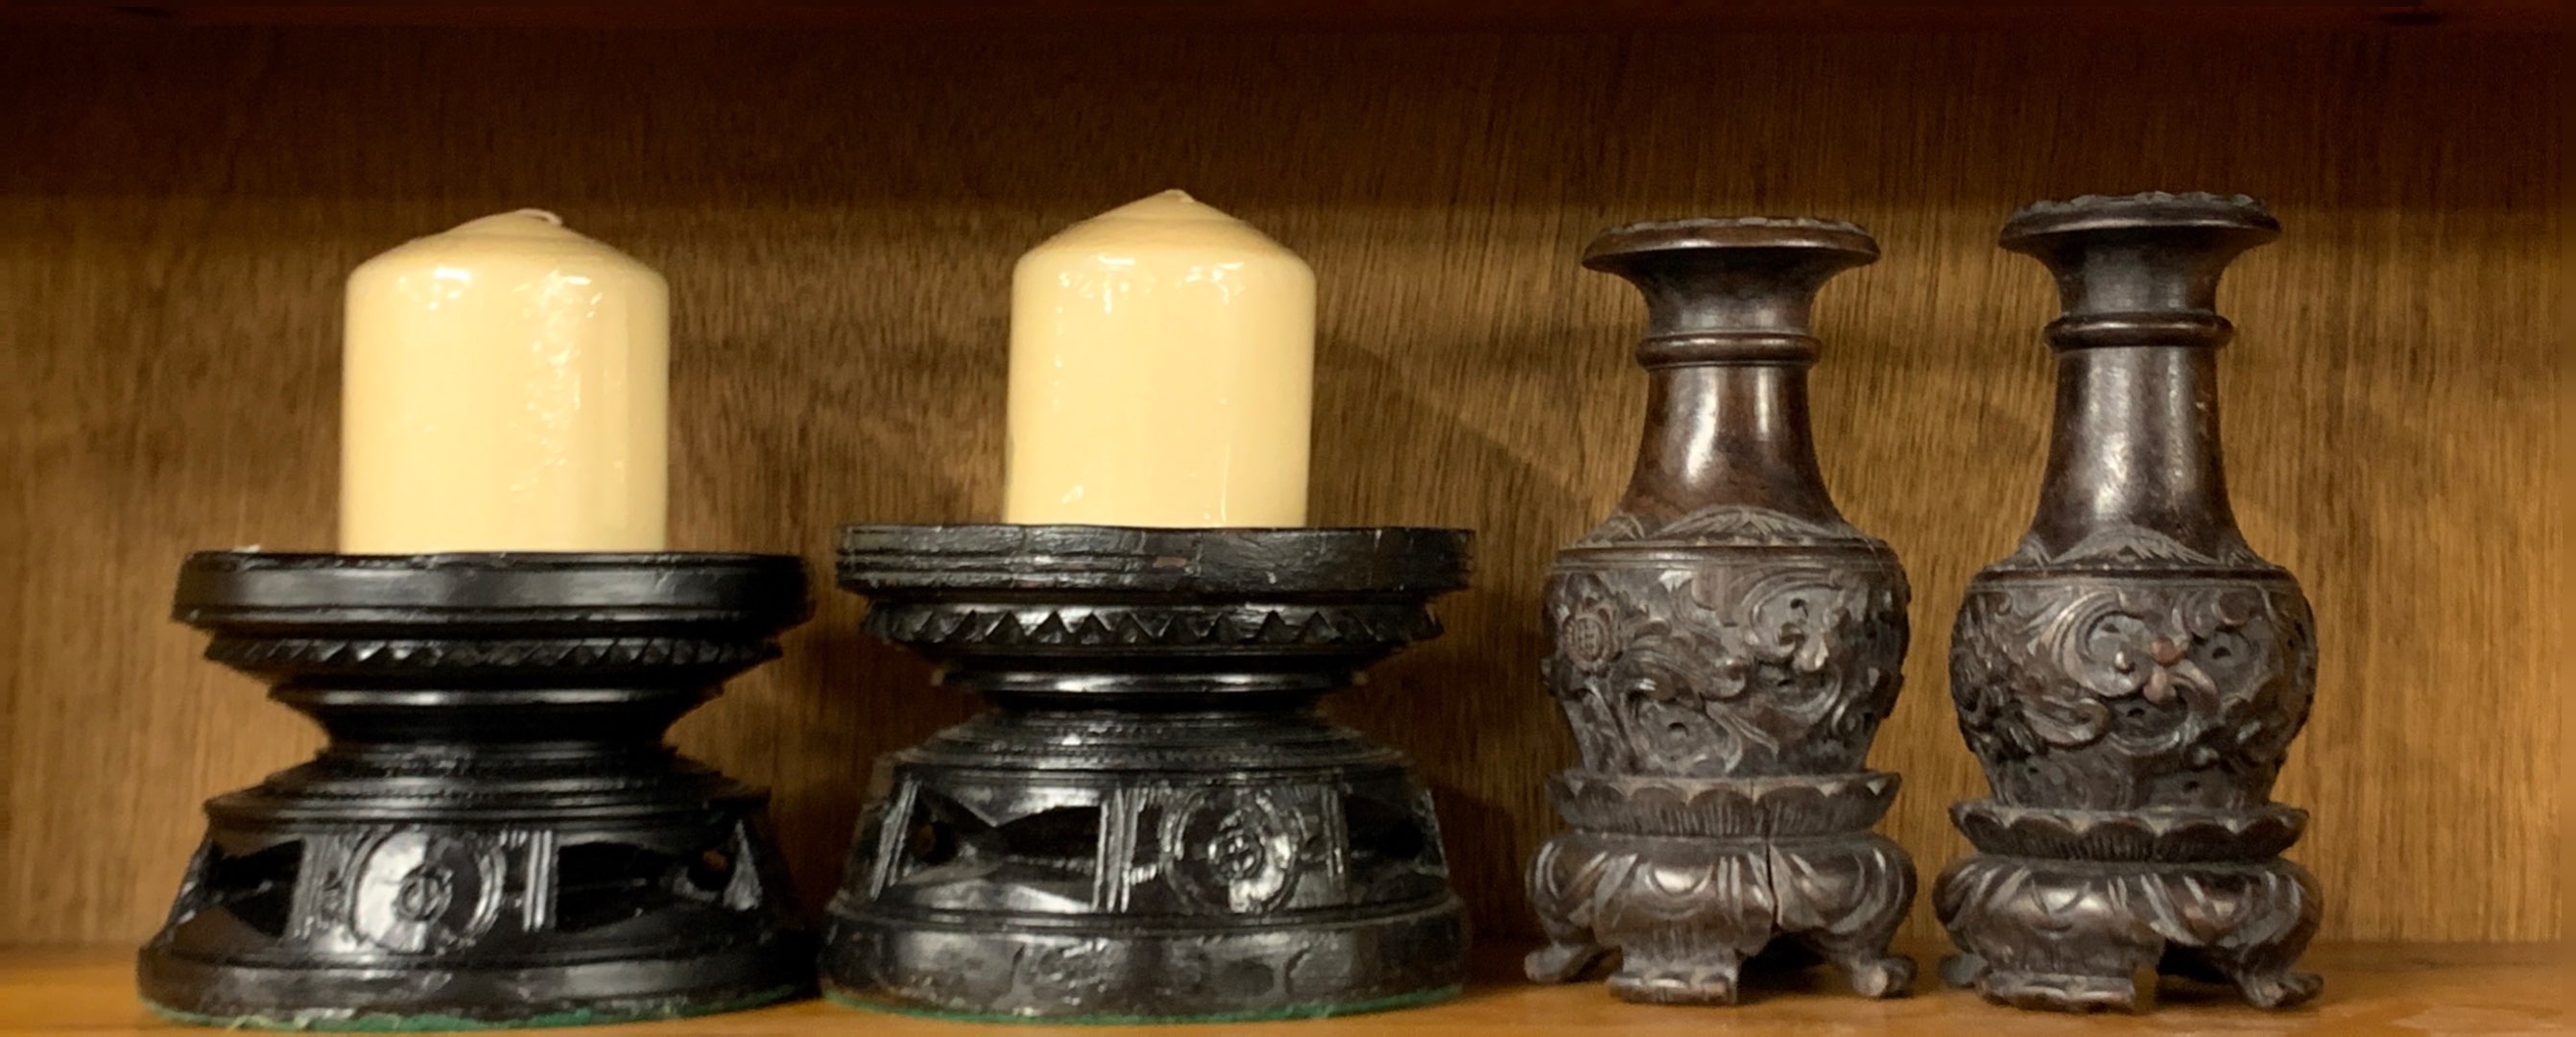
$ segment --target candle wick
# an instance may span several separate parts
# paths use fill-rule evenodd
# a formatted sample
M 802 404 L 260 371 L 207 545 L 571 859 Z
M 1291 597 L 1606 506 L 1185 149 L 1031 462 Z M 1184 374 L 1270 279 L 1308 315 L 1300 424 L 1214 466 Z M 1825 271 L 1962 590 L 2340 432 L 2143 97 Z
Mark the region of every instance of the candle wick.
M 552 225 L 560 227 L 564 222 L 561 217 L 551 211 L 534 208 L 522 208 L 511 212 L 512 216 L 533 218 L 542 220 Z

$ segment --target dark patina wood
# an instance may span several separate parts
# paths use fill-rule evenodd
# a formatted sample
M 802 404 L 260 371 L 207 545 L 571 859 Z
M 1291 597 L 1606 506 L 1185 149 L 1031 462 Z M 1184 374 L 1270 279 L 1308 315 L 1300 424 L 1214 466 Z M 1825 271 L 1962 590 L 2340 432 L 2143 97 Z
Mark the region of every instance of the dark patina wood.
M 863 631 L 939 662 L 943 686 L 980 695 L 995 708 L 884 760 L 882 797 L 861 820 L 829 918 L 821 971 L 832 997 L 949 1017 L 1094 1021 L 1279 1018 L 1360 1012 L 1433 1001 L 1456 993 L 1466 974 L 1464 906 L 1453 891 L 1429 793 L 1403 757 L 1318 714 L 1317 700 L 1356 683 L 1364 667 L 1440 632 L 1429 601 L 1466 585 L 1470 534 L 1448 529 L 1151 529 L 1053 525 L 847 526 L 840 537 L 839 583 L 871 601 Z
M 1866 770 L 1863 757 L 1900 688 L 1909 585 L 1892 550 L 1846 523 L 1826 492 L 1809 434 L 1805 376 L 1817 353 L 1809 306 L 1828 277 L 1877 258 L 1876 243 L 1856 226 L 1828 221 L 1756 218 L 1645 223 L 1604 233 L 1587 250 L 1585 265 L 1630 279 L 1647 299 L 1650 323 L 1636 357 L 1651 373 L 1648 418 L 1631 485 L 1609 519 L 1559 554 L 1548 587 L 1544 617 L 1555 647 L 1544 670 L 1581 746 L 1582 763 L 1553 782 L 1558 811 L 1572 827 L 1546 843 L 1530 866 L 1530 897 L 1551 943 L 1526 961 L 1531 979 L 1568 980 L 1611 951 L 1622 959 L 1609 986 L 1626 1000 L 1733 1004 L 1741 965 L 1756 954 L 1829 959 L 1849 972 L 1854 989 L 1876 997 L 1904 992 L 1915 966 L 1885 948 L 1916 892 L 1913 864 L 1898 846 L 1870 830 L 1897 793 L 1897 775 Z
M 568 1025 L 691 1015 L 749 1007 L 810 992 L 812 939 L 793 925 L 792 891 L 768 826 L 767 795 L 670 750 L 663 732 L 736 674 L 778 656 L 775 636 L 807 615 L 804 567 L 792 555 L 499 553 L 384 556 L 218 552 L 192 555 L 180 569 L 174 616 L 213 635 L 206 657 L 276 685 L 270 696 L 319 722 L 330 742 L 316 758 L 206 803 L 208 828 L 163 927 L 139 953 L 140 995 L 158 1013 L 224 1027 L 391 1031 Z
M 2228 505 L 2218 433 L 2214 354 L 2234 330 L 2214 309 L 2220 272 L 2238 253 L 2276 238 L 2279 225 L 2262 205 L 2245 197 L 2156 193 L 2036 204 L 2014 215 L 2003 230 L 2003 247 L 2037 257 L 2056 276 L 2065 310 L 2045 332 L 2057 352 L 2058 384 L 2050 454 L 2033 524 L 2017 550 L 1972 581 L 1955 624 L 1951 668 L 1960 729 L 1984 766 L 1993 796 L 1956 805 L 1952 816 L 1981 853 L 1954 863 L 1935 885 L 1936 910 L 1963 953 L 1944 963 L 1944 978 L 2020 1007 L 2074 1010 L 2135 1007 L 2134 973 L 2144 969 L 2232 982 L 2261 1007 L 2295 1006 L 2318 992 L 2318 977 L 2291 968 L 2318 925 L 2318 891 L 2305 870 L 2276 856 L 2300 836 L 2307 813 L 2268 799 L 2286 751 L 2308 714 L 2317 660 L 2310 608 L 2293 577 L 2246 546 Z

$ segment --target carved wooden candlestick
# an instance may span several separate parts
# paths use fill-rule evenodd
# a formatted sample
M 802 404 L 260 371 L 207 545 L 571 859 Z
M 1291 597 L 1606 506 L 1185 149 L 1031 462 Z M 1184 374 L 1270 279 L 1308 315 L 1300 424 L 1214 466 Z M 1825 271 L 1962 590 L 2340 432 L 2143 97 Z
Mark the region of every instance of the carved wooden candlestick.
M 2154 194 L 2031 205 L 2005 224 L 2003 247 L 2036 256 L 2057 276 L 2065 312 L 2046 329 L 2059 363 L 2056 414 L 2037 514 L 2019 549 L 1972 581 L 1953 631 L 1952 688 L 1962 733 L 1983 764 L 1993 798 L 1956 805 L 1953 819 L 1982 853 L 1954 863 L 1935 885 L 1936 910 L 1964 953 L 1944 963 L 1944 978 L 2018 1006 L 2067 1010 L 2135 1006 L 2133 972 L 2143 969 L 2233 981 L 2255 1005 L 2284 1008 L 2315 995 L 2319 978 L 2291 970 L 2319 921 L 2313 878 L 2276 855 L 2300 837 L 2306 812 L 2268 801 L 2285 752 L 2308 713 L 2317 658 L 2309 606 L 2290 574 L 2258 557 L 2240 537 L 2223 487 L 2214 356 L 2233 328 L 2213 310 L 2220 270 L 2241 251 L 2277 237 L 2277 222 L 2251 198 Z
M 366 556 L 226 552 L 192 555 L 180 570 L 175 617 L 214 634 L 207 657 L 275 684 L 271 697 L 318 720 L 330 741 L 316 759 L 206 803 L 210 824 L 163 929 L 140 951 L 140 993 L 153 1009 L 197 1023 L 295 1029 L 427 1030 L 575 1024 L 699 1014 L 777 1001 L 811 989 L 811 941 L 788 927 L 790 890 L 768 831 L 765 796 L 667 748 L 664 729 L 715 694 L 722 681 L 778 654 L 774 636 L 807 613 L 803 567 L 795 557 L 715 554 L 473 554 Z
M 1530 895 L 1551 943 L 1525 963 L 1533 980 L 1564 981 L 1613 949 L 1623 959 L 1609 986 L 1626 1000 L 1733 1004 L 1740 965 L 1780 940 L 1784 955 L 1818 954 L 1848 970 L 1854 989 L 1875 997 L 1903 992 L 1915 966 L 1886 950 L 1916 891 L 1913 865 L 1901 848 L 1870 830 L 1896 795 L 1898 776 L 1864 769 L 1865 752 L 1900 689 L 1909 585 L 1892 550 L 1846 523 L 1825 490 L 1810 439 L 1804 380 L 1817 348 L 1807 320 L 1813 296 L 1831 275 L 1876 259 L 1876 243 L 1855 225 L 1811 220 L 1734 219 L 1641 224 L 1604 233 L 1588 249 L 1584 264 L 1633 281 L 1649 302 L 1649 329 L 1636 354 L 1652 375 L 1646 434 L 1631 484 L 1611 518 L 1559 555 L 1546 592 L 1545 621 L 1555 646 L 1544 671 L 1574 730 L 1583 764 L 1553 782 L 1558 811 L 1574 829 L 1549 840 L 1531 864 Z
M 1466 583 L 1469 534 L 1437 529 L 1145 529 L 1048 525 L 852 526 L 841 534 L 840 584 L 871 599 L 863 630 L 942 663 L 944 686 L 979 694 L 997 708 L 884 761 L 880 799 L 863 818 L 830 913 L 822 970 L 827 994 L 864 1004 L 948 1016 L 1115 1021 L 1320 1016 L 1416 1004 L 1456 992 L 1466 970 L 1462 906 L 1452 891 L 1429 795 L 1400 756 L 1315 713 L 1320 696 L 1353 685 L 1364 666 L 1439 632 L 1427 602 Z

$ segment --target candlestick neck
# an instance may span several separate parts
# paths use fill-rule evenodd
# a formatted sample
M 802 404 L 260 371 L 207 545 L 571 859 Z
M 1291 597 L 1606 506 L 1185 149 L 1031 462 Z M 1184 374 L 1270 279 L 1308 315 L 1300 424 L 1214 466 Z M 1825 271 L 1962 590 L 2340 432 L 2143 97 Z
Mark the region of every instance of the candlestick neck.
M 1735 218 L 1656 221 L 1617 228 L 1598 235 L 1586 250 L 1583 265 L 1629 280 L 1647 300 L 1649 325 L 1637 348 L 1637 362 L 1651 369 L 1678 365 L 1813 362 L 1817 345 L 1809 322 L 1813 299 L 1825 281 L 1841 271 L 1874 261 L 1879 254 L 1874 240 L 1857 226 L 1833 221 L 1790 218 Z
M 2233 326 L 2214 309 L 2219 275 L 2233 257 L 2278 235 L 2277 222 L 2251 199 L 2160 193 L 2119 198 L 2086 198 L 2029 207 L 2006 224 L 2003 246 L 2038 258 L 2056 276 L 2064 311 L 2046 330 L 2057 351 L 2058 381 L 2049 460 L 2035 519 L 2019 559 L 2098 559 L 2236 565 L 2262 564 L 2242 542 L 2225 488 L 2216 389 L 2215 348 L 2229 340 Z
M 1637 348 L 1636 360 L 1650 372 L 1648 413 L 1637 465 L 1620 507 L 1621 516 L 1651 529 L 1718 505 L 1760 508 L 1819 525 L 1843 526 L 1818 468 L 1809 425 L 1805 371 L 1818 353 L 1810 318 L 1814 299 L 1826 279 L 1877 258 L 1876 243 L 1857 226 L 1832 221 L 1760 218 L 1679 220 L 1639 224 L 1603 233 L 1586 251 L 1585 266 L 1620 276 L 1635 285 L 1648 304 L 1648 327 Z
M 2278 237 L 2279 225 L 2266 208 L 2249 197 L 2156 193 L 2111 198 L 2093 196 L 2029 206 L 2012 216 L 2001 233 L 2002 247 L 2038 258 L 2054 275 L 2062 300 L 2062 314 L 2047 327 L 2047 340 L 2061 350 L 2131 346 L 2217 347 L 2231 338 L 2234 327 L 2214 310 L 2219 277 L 2236 255 Z

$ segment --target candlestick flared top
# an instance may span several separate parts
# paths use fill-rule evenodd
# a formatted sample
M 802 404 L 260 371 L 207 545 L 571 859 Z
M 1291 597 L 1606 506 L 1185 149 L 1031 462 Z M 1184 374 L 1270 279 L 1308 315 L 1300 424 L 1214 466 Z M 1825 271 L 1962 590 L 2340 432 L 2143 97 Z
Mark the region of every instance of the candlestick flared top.
M 1810 324 L 1812 301 L 1824 282 L 1836 273 L 1875 261 L 1880 253 L 1874 240 L 1856 224 L 1808 218 L 1740 217 L 1687 219 L 1639 223 L 1602 232 L 1585 251 L 1584 266 L 1628 279 L 1644 296 L 1649 308 L 1648 330 L 1638 348 L 1638 362 L 1649 367 L 1683 364 L 1813 360 L 1816 344 Z
M 2036 257 L 2052 271 L 2060 292 L 2064 312 L 2046 329 L 2049 342 L 2061 349 L 2140 345 L 2219 346 L 2232 335 L 2232 325 L 2214 310 L 2221 271 L 2241 252 L 2278 238 L 2281 226 L 2263 203 L 2242 195 L 2154 192 L 2124 196 L 2088 196 L 2033 204 L 2013 214 L 1999 236 L 2002 247 Z

